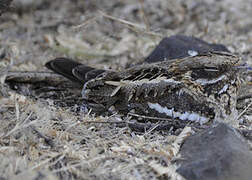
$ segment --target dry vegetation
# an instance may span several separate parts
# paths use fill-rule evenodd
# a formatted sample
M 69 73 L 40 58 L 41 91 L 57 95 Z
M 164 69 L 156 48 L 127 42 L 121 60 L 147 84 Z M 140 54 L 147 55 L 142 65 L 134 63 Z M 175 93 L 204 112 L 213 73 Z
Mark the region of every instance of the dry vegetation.
M 15 0 L 12 5 L 11 11 L 4 14 L 0 17 L 0 72 L 4 72 L 17 70 L 22 71 L 47 70 L 42 66 L 49 60 L 58 56 L 65 56 L 73 58 L 83 63 L 103 68 L 122 69 L 129 65 L 142 61 L 160 41 L 162 37 L 178 34 L 192 35 L 210 42 L 225 44 L 231 52 L 241 55 L 244 61 L 252 67 L 252 0 L 223 0 L 219 1 L 183 0 L 130 0 L 126 1 L 120 0 L 53 0 Z M 175 172 L 176 166 L 170 162 L 177 158 L 180 145 L 185 137 L 194 132 L 189 127 L 179 131 L 172 135 L 169 131 L 161 132 L 155 131 L 155 127 L 149 131 L 141 133 L 132 131 L 129 127 L 110 122 L 126 120 L 118 115 L 107 117 L 93 117 L 91 113 L 78 115 L 67 109 L 54 106 L 54 102 L 25 97 L 9 90 L 3 82 L 5 76 L 1 76 L 0 93 L 0 179 L 133 179 L 160 179 L 169 177 L 173 179 L 182 178 Z M 247 73 L 244 79 L 244 87 L 240 95 L 242 101 L 239 105 L 240 113 L 246 106 L 251 105 L 251 74 Z M 239 127 L 251 131 L 252 109 L 248 107 L 240 120 L 247 122 Z

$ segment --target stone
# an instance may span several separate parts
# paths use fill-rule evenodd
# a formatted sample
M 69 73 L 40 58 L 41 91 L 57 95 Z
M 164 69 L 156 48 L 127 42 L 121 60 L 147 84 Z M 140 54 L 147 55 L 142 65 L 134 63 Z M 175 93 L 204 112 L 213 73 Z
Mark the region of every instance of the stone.
M 184 58 L 189 56 L 193 56 L 211 51 L 218 51 L 229 52 L 227 48 L 224 45 L 220 44 L 212 44 L 204 41 L 198 38 L 188 36 L 180 35 L 174 35 L 176 36 L 172 36 L 164 38 L 148 57 L 145 60 L 145 62 L 150 63 L 166 60 Z
M 197 134 L 190 136 L 181 147 L 181 159 L 176 162 L 180 165 L 177 172 L 187 179 L 200 180 L 204 179 L 205 180 L 226 180 L 224 179 L 233 180 L 241 179 L 244 180 L 250 180 L 252 177 L 252 153 L 248 145 L 242 136 L 234 129 L 224 123 L 220 123 L 216 125 Z

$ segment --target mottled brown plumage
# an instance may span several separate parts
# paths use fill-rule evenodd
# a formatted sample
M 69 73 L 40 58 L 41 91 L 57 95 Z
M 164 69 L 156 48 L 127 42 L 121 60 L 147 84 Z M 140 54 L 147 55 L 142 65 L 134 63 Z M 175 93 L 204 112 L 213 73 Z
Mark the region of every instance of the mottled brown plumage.
M 107 111 L 111 106 L 121 113 L 125 114 L 132 112 L 142 115 L 156 117 L 160 117 L 194 121 L 202 124 L 214 119 L 216 120 L 226 118 L 233 115 L 236 110 L 236 103 L 237 93 L 239 86 L 239 79 L 237 76 L 237 66 L 239 62 L 239 58 L 229 53 L 215 52 L 211 52 L 204 54 L 185 58 L 140 65 L 119 72 L 99 70 L 82 65 L 66 59 L 58 59 L 48 62 L 46 66 L 56 72 L 61 74 L 70 79 L 83 84 L 82 96 L 87 101 L 87 105 L 91 108 L 97 108 Z

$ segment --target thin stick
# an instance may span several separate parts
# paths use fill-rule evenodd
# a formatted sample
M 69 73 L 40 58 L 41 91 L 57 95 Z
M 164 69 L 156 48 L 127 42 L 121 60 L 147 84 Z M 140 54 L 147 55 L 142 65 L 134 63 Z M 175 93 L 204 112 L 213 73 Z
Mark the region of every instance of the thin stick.
M 154 126 L 149 129 L 144 135 L 145 136 L 149 134 L 157 128 L 160 124 L 160 122 L 157 122 Z
M 34 72 L 23 71 L 25 72 L 17 71 L 13 71 L 15 72 L 0 73 L 0 76 L 6 75 L 6 76 L 5 80 L 7 81 L 24 82 L 30 82 L 45 81 L 61 81 L 65 79 L 64 77 L 55 73 L 51 72 L 38 72 L 32 71 Z
M 247 107 L 238 115 L 237 120 L 252 106 L 252 100 Z
M 139 33 L 139 32 L 150 35 L 154 36 L 163 37 L 163 35 L 161 34 L 156 33 L 151 31 L 149 31 L 145 28 L 142 26 L 138 24 L 133 23 L 126 20 L 120 19 L 109 15 L 100 10 L 99 9 L 99 13 L 103 16 L 107 18 L 121 23 L 127 25 L 128 28 L 135 32 Z
M 85 21 L 85 22 L 78 25 L 72 27 L 72 29 L 75 29 L 84 28 L 89 24 L 97 19 L 97 17 L 93 17 L 88 19 Z
M 129 122 L 119 121 L 84 121 L 81 123 L 98 123 L 111 124 L 118 124 L 127 123 Z
M 150 24 L 147 18 L 145 13 L 143 3 L 144 5 L 144 0 L 139 0 L 140 4 L 140 8 L 142 15 L 146 28 L 147 31 L 151 30 L 150 29 Z
M 128 113 L 128 115 L 129 115 L 141 118 L 155 120 L 163 121 L 167 121 L 174 122 L 172 119 L 162 118 L 147 116 L 141 115 L 133 113 Z

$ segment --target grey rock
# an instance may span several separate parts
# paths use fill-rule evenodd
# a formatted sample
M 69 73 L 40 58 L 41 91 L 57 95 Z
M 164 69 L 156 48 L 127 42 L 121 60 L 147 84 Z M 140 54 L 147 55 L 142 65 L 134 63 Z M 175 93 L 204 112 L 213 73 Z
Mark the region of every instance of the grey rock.
M 187 179 L 200 180 L 202 179 L 207 180 L 226 180 L 224 179 L 233 180 L 252 180 L 252 153 L 250 150 L 248 145 L 242 136 L 234 129 L 223 123 L 221 123 L 188 138 L 185 142 L 181 148 L 181 160 L 177 161 L 180 166 L 177 170 L 177 172 Z
M 208 53 L 206 52 L 213 51 L 220 51 L 229 52 L 227 48 L 224 45 L 220 44 L 212 44 L 204 41 L 198 38 L 193 37 L 189 36 L 179 35 L 174 35 L 176 36 L 172 36 L 164 38 L 162 40 L 159 44 L 145 60 L 146 63 L 151 63 L 166 60 L 184 58 L 190 56 L 191 56 L 196 53 L 197 54 Z

